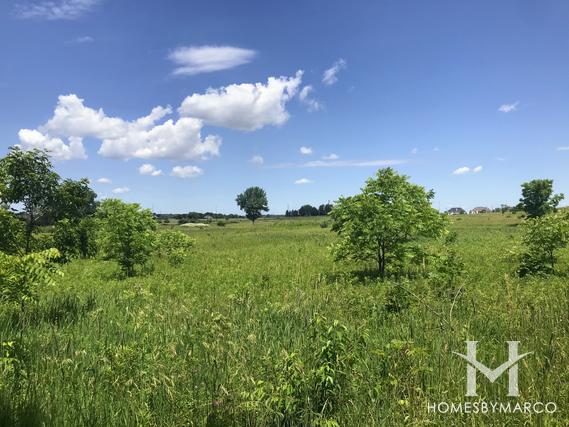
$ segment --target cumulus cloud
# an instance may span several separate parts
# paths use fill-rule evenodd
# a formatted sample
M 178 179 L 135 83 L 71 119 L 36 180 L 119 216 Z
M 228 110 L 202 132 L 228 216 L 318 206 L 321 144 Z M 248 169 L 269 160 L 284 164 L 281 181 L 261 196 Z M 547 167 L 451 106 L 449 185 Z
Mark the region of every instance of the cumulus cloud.
M 173 167 L 170 175 L 181 178 L 191 178 L 199 176 L 203 174 L 203 170 L 197 166 L 193 166 L 187 165 L 189 166 L 177 166 Z
M 257 53 L 253 50 L 229 46 L 190 46 L 188 47 L 179 47 L 171 52 L 167 57 L 178 66 L 174 69 L 173 74 L 178 75 L 193 75 L 201 73 L 211 72 L 233 68 L 251 62 Z
M 306 178 L 302 178 L 297 180 L 294 182 L 296 185 L 301 185 L 313 183 L 313 181 Z
M 313 154 L 313 151 L 311 147 L 301 146 L 299 150 L 300 154 L 305 155 L 309 155 Z
M 516 102 L 512 104 L 502 104 L 498 109 L 498 111 L 505 113 L 509 113 L 512 112 L 517 111 L 517 107 L 519 104 L 519 102 Z
M 302 80 L 303 71 L 298 71 L 294 77 L 269 77 L 266 84 L 261 83 L 249 84 L 251 83 L 235 84 L 216 89 L 210 88 L 203 94 L 193 94 L 185 98 L 178 110 L 181 116 L 192 117 L 203 120 L 206 124 L 246 131 L 252 131 L 268 125 L 282 125 L 288 120 L 289 114 L 286 109 L 286 103 L 292 99 L 297 93 Z
M 111 184 L 112 182 L 111 180 L 105 177 L 104 177 L 97 179 L 97 181 L 95 182 L 102 184 Z
M 25 129 L 21 129 L 18 133 L 18 135 L 22 148 L 26 150 L 35 149 L 42 149 L 47 150 L 52 157 L 58 160 L 83 159 L 87 158 L 81 137 L 69 136 L 67 145 L 62 139 L 55 137 L 53 138 L 48 136 L 37 130 Z
M 52 146 L 59 143 L 54 143 L 52 139 L 69 138 L 69 150 L 60 146 L 59 157 L 64 158 L 85 158 L 82 149 L 82 138 L 93 138 L 103 141 L 97 153 L 107 157 L 126 159 L 132 158 L 151 159 L 163 158 L 174 159 L 202 159 L 219 155 L 220 137 L 211 134 L 202 139 L 201 132 L 204 123 L 199 119 L 184 117 L 175 121 L 171 119 L 161 121 L 164 117 L 172 113 L 172 108 L 157 106 L 148 115 L 129 122 L 121 118 L 107 116 L 102 109 L 95 110 L 84 105 L 84 100 L 75 95 L 60 96 L 52 118 L 36 131 L 32 131 L 24 129 L 20 131 L 20 139 L 24 145 L 30 143 L 31 132 L 37 132 L 45 135 L 45 140 L 40 140 L 38 135 L 34 133 L 36 145 Z
M 121 187 L 113 188 L 112 193 L 117 194 L 122 194 L 130 192 L 130 188 L 129 188 L 125 186 Z
M 339 158 L 339 156 L 337 154 L 331 153 L 330 154 L 322 157 L 324 161 L 325 160 L 338 160 Z
M 482 171 L 483 167 L 481 166 L 477 166 L 473 168 L 467 167 L 468 166 L 464 166 L 454 170 L 452 173 L 456 175 L 460 175 L 470 173 L 478 173 Z
M 310 85 L 308 85 L 303 87 L 299 93 L 299 99 L 302 103 L 306 105 L 309 112 L 315 112 L 320 110 L 324 107 L 320 102 L 310 96 L 310 93 L 314 91 L 313 87 Z
M 327 85 L 332 85 L 338 81 L 337 75 L 339 72 L 347 67 L 346 61 L 340 58 L 328 69 L 323 73 L 322 82 Z
M 157 169 L 154 165 L 147 163 L 142 165 L 138 168 L 139 174 L 143 175 L 158 176 L 162 175 L 162 170 Z
M 86 13 L 90 12 L 101 0 L 44 0 L 42 1 L 21 2 L 16 5 L 16 15 L 23 19 L 63 20 L 72 20 L 77 19 Z
M 259 155 L 254 155 L 249 161 L 249 162 L 254 164 L 261 165 L 264 163 L 264 159 L 263 157 Z

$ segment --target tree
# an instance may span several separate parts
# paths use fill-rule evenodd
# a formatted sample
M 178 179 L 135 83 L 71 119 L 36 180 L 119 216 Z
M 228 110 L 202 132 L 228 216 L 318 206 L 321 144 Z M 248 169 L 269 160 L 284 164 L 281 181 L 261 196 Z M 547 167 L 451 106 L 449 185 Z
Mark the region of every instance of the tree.
M 242 193 L 237 196 L 236 201 L 241 210 L 245 212 L 247 218 L 253 222 L 254 225 L 255 220 L 262 216 L 262 211 L 268 211 L 268 202 L 266 192 L 261 188 L 256 186 L 248 188 Z
M 134 276 L 136 265 L 144 265 L 150 257 L 154 245 L 156 224 L 151 211 L 147 209 L 143 209 L 137 204 L 128 204 L 116 199 L 107 199 L 100 204 L 97 210 L 96 217 L 100 221 L 99 238 L 100 248 L 104 258 L 117 260 L 125 276 Z
M 8 155 L 0 160 L 0 177 L 2 181 L 2 202 L 9 204 L 22 204 L 26 216 L 25 239 L 25 252 L 29 253 L 32 234 L 37 223 L 44 215 L 48 214 L 53 206 L 54 199 L 59 181 L 59 176 L 53 171 L 53 167 L 46 151 L 40 150 L 23 151 L 18 147 L 11 147 Z
M 308 204 L 301 206 L 298 211 L 299 215 L 302 216 L 317 216 L 319 212 L 318 209 Z
M 333 220 L 332 230 L 338 233 L 340 241 L 332 248 L 337 260 L 347 259 L 376 262 L 381 279 L 385 278 L 387 264 L 392 261 L 403 262 L 413 245 L 420 237 L 439 237 L 446 231 L 447 218 L 430 205 L 434 195 L 433 191 L 427 191 L 422 187 L 408 182 L 408 177 L 397 174 L 392 168 L 378 170 L 375 177 L 368 179 L 360 194 L 350 197 L 341 197 L 334 206 L 330 214 Z
M 23 222 L 15 217 L 12 213 L 0 207 L 0 251 L 9 254 L 16 254 L 21 250 L 23 241 L 24 231 Z
M 530 218 L 523 222 L 520 227 L 522 232 L 521 243 L 521 247 L 523 251 L 519 254 L 520 264 L 518 270 L 518 274 L 522 276 L 539 273 L 555 273 L 555 266 L 557 262 L 557 255 L 558 251 L 566 247 L 569 242 L 569 214 L 563 212 L 550 214 L 534 218 Z
M 518 208 L 526 212 L 529 218 L 533 218 L 545 215 L 547 213 L 555 211 L 560 201 L 564 199 L 564 195 L 562 193 L 553 195 L 553 180 L 547 179 L 537 179 L 522 184 L 522 197 L 520 198 Z
M 94 214 L 96 210 L 96 204 L 95 200 L 97 195 L 89 186 L 89 180 L 85 178 L 76 181 L 69 179 L 65 179 L 57 189 L 54 204 L 54 215 L 58 220 L 63 219 L 67 219 L 71 221 L 77 221 Z

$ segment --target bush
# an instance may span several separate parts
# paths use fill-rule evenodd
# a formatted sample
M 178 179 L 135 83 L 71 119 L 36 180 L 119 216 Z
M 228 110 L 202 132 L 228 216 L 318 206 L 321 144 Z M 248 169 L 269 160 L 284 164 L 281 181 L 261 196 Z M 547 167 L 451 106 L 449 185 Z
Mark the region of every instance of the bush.
M 34 253 L 21 256 L 4 254 L 0 252 L 0 300 L 17 303 L 23 305 L 26 301 L 37 299 L 37 288 L 50 285 L 54 283 L 54 279 L 57 275 L 61 275 L 54 263 L 60 257 L 60 253 L 55 249 L 50 249 L 42 252 Z
M 138 204 L 128 204 L 116 199 L 107 199 L 101 203 L 97 211 L 96 215 L 100 223 L 98 241 L 101 252 L 106 259 L 112 259 L 118 262 L 123 273 L 127 276 L 135 275 L 135 265 L 144 265 L 150 257 L 154 246 L 156 223 L 150 210 L 141 208 Z
M 81 257 L 85 258 L 96 255 L 96 234 L 95 221 L 91 218 L 85 218 L 79 221 L 73 221 L 66 219 L 58 221 L 55 225 L 53 237 L 55 247 L 60 251 L 63 261 L 68 261 L 74 258 Z
M 522 231 L 521 244 L 522 250 L 518 252 L 519 264 L 517 274 L 522 277 L 531 274 L 550 274 L 555 273 L 555 269 L 558 251 L 566 247 L 569 242 L 569 214 L 565 213 L 556 213 L 525 220 L 520 227 Z
M 160 256 L 166 257 L 171 265 L 178 265 L 182 263 L 188 255 L 195 243 L 195 239 L 180 231 L 164 231 L 157 234 L 157 246 Z
M 20 252 L 24 246 L 24 227 L 23 222 L 19 220 L 10 212 L 4 209 L 0 208 L 0 251 L 10 254 L 14 254 Z

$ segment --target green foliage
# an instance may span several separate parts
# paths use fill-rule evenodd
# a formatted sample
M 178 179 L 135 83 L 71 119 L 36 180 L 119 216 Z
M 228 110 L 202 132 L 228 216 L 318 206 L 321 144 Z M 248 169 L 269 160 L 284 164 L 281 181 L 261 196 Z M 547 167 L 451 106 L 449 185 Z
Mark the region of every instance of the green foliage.
M 55 218 L 60 219 L 65 219 L 78 221 L 94 214 L 96 209 L 96 204 L 95 200 L 97 196 L 95 192 L 89 187 L 89 180 L 85 178 L 77 181 L 69 179 L 65 180 L 58 186 L 53 208 Z
M 12 213 L 4 209 L 0 208 L 0 251 L 10 254 L 18 253 L 23 248 L 24 234 L 24 229 L 23 222 L 15 217 Z
M 92 217 L 87 217 L 80 220 L 76 220 L 62 219 L 55 224 L 53 232 L 54 247 L 60 251 L 63 261 L 68 261 L 74 258 L 80 257 L 85 258 L 96 255 L 96 222 Z
M 555 211 L 560 201 L 564 199 L 564 195 L 562 193 L 553 195 L 553 180 L 547 179 L 536 179 L 522 184 L 522 195 L 518 208 L 526 212 L 528 217 L 532 218 L 542 216 L 548 213 Z
M 550 214 L 534 218 L 530 218 L 523 222 L 520 227 L 522 232 L 521 241 L 521 247 L 519 255 L 520 264 L 517 271 L 520 276 L 539 273 L 546 274 L 555 273 L 555 269 L 558 258 L 557 253 L 569 244 L 569 214 L 565 212 L 561 213 Z
M 384 279 L 386 272 L 386 266 L 391 262 L 402 263 L 413 243 L 422 237 L 438 237 L 444 233 L 447 223 L 446 218 L 430 205 L 435 194 L 431 191 L 426 191 L 423 187 L 409 183 L 407 177 L 398 174 L 391 168 L 379 170 L 374 178 L 368 179 L 362 193 L 351 197 L 340 197 L 330 214 L 333 219 L 332 230 L 338 233 L 340 240 L 332 249 L 337 260 L 346 259 L 376 262 L 380 276 Z
M 118 262 L 123 273 L 127 276 L 135 275 L 135 265 L 144 265 L 150 258 L 154 244 L 156 223 L 150 210 L 141 208 L 138 204 L 128 204 L 116 199 L 107 199 L 100 204 L 97 210 L 96 216 L 99 221 L 100 227 L 98 239 L 101 252 L 106 259 L 112 259 Z
M 254 223 L 256 219 L 261 217 L 263 211 L 268 211 L 268 202 L 266 193 L 261 187 L 249 187 L 242 193 L 237 196 L 236 201 L 240 209 L 244 211 L 246 215 L 246 217 Z
M 5 301 L 15 303 L 23 304 L 28 301 L 36 299 L 39 288 L 54 284 L 54 278 L 60 273 L 54 263 L 60 256 L 59 252 L 55 249 L 50 249 L 45 251 L 23 255 L 24 256 L 10 255 L 0 252 L 0 301 Z
M 0 178 L 3 180 L 2 202 L 10 204 L 22 204 L 27 223 L 25 231 L 25 251 L 29 252 L 31 248 L 31 241 L 32 233 L 37 221 L 44 216 L 49 214 L 53 206 L 60 177 L 55 173 L 47 152 L 42 150 L 23 151 L 18 147 L 11 147 L 8 155 L 0 160 Z
M 195 243 L 195 239 L 192 238 L 185 233 L 178 231 L 167 230 L 157 233 L 156 242 L 159 255 L 166 257 L 171 265 L 179 265 L 186 259 Z

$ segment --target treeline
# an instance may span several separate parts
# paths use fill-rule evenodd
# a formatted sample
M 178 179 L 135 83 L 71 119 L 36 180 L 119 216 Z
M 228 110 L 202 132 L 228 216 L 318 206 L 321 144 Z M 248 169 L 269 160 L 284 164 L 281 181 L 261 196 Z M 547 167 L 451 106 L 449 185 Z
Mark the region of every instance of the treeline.
M 224 220 L 244 218 L 244 215 L 232 214 L 225 214 L 209 212 L 197 212 L 191 211 L 191 212 L 179 214 L 174 214 L 170 213 L 162 214 L 155 213 L 154 215 L 156 219 L 160 222 L 166 222 L 172 219 L 176 220 L 180 224 L 191 222 L 207 220 Z
M 286 217 L 295 217 L 318 216 L 324 216 L 331 212 L 333 205 L 329 203 L 325 204 L 322 204 L 317 208 L 309 204 L 303 205 L 297 210 L 287 210 L 285 214 Z

